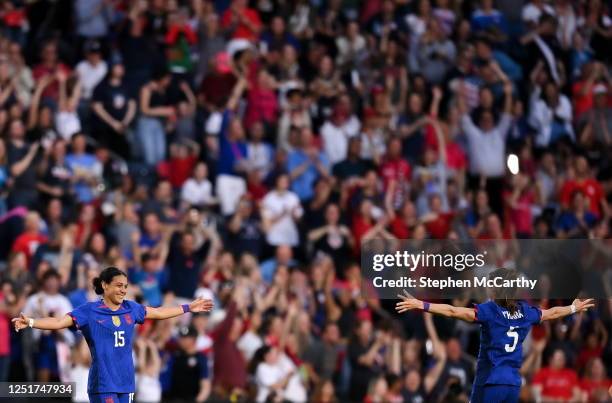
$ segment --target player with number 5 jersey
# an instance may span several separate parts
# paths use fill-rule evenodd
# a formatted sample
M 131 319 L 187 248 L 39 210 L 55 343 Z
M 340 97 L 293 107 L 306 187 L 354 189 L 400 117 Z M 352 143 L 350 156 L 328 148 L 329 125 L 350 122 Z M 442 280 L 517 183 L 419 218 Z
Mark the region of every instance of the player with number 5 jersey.
M 494 299 L 481 304 L 476 304 L 474 308 L 456 307 L 451 305 L 430 303 L 414 298 L 405 291 L 405 295 L 398 295 L 402 300 L 396 304 L 396 310 L 401 313 L 414 309 L 419 309 L 436 314 L 480 324 L 480 349 L 478 357 L 476 374 L 470 400 L 471 403 L 518 403 L 521 383 L 520 369 L 522 362 L 522 345 L 532 326 L 543 321 L 556 319 L 586 310 L 594 306 L 593 299 L 581 300 L 577 299 L 570 305 L 543 310 L 524 301 L 514 300 L 516 288 L 505 288 L 495 292 Z M 490 278 L 501 277 L 508 280 L 516 279 L 519 275 L 515 270 L 499 269 L 490 274 Z
M 125 299 L 128 287 L 128 281 L 125 273 L 112 266 L 102 271 L 94 281 L 95 292 L 103 297 L 98 301 L 85 303 L 61 318 L 46 318 L 36 319 L 27 317 L 23 313 L 13 320 L 16 331 L 29 327 L 44 330 L 57 330 L 74 326 L 82 332 L 91 352 L 92 364 L 89 372 L 88 389 L 89 400 L 93 403 L 132 403 L 135 390 L 135 373 L 132 356 L 132 346 L 136 324 L 142 324 L 145 319 L 165 319 L 175 317 L 188 312 L 198 312 L 209 311 L 214 307 L 211 300 L 198 299 L 189 304 L 178 307 L 167 307 L 153 308 Z

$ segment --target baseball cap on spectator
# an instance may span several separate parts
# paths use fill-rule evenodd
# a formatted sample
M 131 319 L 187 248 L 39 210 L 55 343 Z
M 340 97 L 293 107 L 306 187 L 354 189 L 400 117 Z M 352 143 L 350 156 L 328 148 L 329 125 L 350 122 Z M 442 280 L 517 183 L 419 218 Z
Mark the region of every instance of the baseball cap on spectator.
M 231 59 L 238 53 L 247 50 L 253 50 L 254 48 L 251 42 L 245 39 L 235 39 L 228 42 L 226 50 Z
M 90 40 L 92 41 L 88 41 L 85 45 L 85 52 L 88 53 L 100 53 L 102 50 L 100 42 L 96 40 Z
M 179 329 L 179 337 L 191 337 L 196 338 L 198 335 L 197 330 L 192 326 L 185 326 Z
M 606 94 L 608 91 L 607 87 L 605 84 L 599 83 L 593 87 L 593 94 L 595 95 Z

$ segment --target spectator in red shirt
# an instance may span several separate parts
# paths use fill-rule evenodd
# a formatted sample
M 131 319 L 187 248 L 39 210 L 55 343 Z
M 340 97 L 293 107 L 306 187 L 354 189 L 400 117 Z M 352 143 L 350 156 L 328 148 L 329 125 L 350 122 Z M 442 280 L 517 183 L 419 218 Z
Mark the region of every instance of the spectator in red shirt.
M 577 190 L 586 195 L 589 202 L 589 211 L 593 213 L 596 217 L 609 216 L 608 204 L 602 186 L 591 174 L 589 170 L 589 165 L 587 159 L 583 156 L 577 156 L 574 162 L 574 166 L 575 174 L 574 178 L 567 179 L 563 184 L 560 193 L 560 201 L 562 206 L 566 209 L 570 207 L 572 196 Z
M 394 137 L 389 140 L 387 147 L 387 154 L 381 166 L 380 171 L 383 181 L 385 192 L 391 195 L 391 206 L 396 209 L 400 207 L 404 200 L 408 198 L 410 189 L 411 167 L 407 160 L 402 157 L 402 146 L 401 139 Z
M 67 66 L 59 61 L 58 51 L 56 42 L 52 41 L 48 41 L 42 48 L 40 58 L 41 56 L 41 61 L 33 70 L 33 76 L 36 81 L 40 80 L 43 76 L 50 76 L 54 77 L 54 81 L 46 87 L 42 94 L 42 97 L 57 102 L 59 98 L 59 84 L 55 77 L 58 73 L 62 73 L 67 76 L 71 73 L 71 69 Z
M 599 357 L 592 357 L 587 363 L 584 378 L 580 381 L 580 386 L 586 396 L 584 396 L 584 401 L 593 402 L 603 402 L 608 401 L 609 397 L 608 391 L 612 386 L 612 380 L 606 376 L 606 369 L 601 358 Z
M 531 181 L 527 175 L 519 174 L 513 177 L 513 185 L 512 190 L 506 193 L 506 198 L 508 209 L 508 217 L 513 230 L 517 238 L 530 238 L 533 232 L 532 219 L 532 207 L 537 201 L 537 197 L 538 193 L 534 191 Z
M 184 140 L 184 144 L 174 144 L 170 146 L 170 158 L 166 163 L 161 163 L 158 169 L 167 170 L 166 175 L 161 175 L 167 177 L 174 189 L 180 189 L 184 183 L 190 176 L 197 161 L 200 151 L 199 145 L 195 142 Z
M 17 238 L 13 244 L 12 249 L 13 252 L 22 252 L 26 257 L 27 263 L 27 267 L 29 267 L 32 258 L 36 252 L 37 248 L 42 244 L 47 242 L 47 237 L 40 232 L 40 216 L 36 211 L 31 211 L 26 214 L 24 221 L 24 232 Z
M 591 63 L 585 64 L 582 69 L 582 76 L 580 80 L 575 82 L 572 87 L 574 112 L 574 116 L 578 118 L 584 113 L 592 108 L 594 99 L 593 92 L 593 87 L 597 82 L 604 75 L 606 67 L 605 65 L 598 61 L 594 61 Z
M 248 8 L 248 0 L 234 0 L 231 6 L 222 14 L 221 23 L 222 28 L 228 32 L 232 39 L 246 39 L 250 41 L 255 41 L 258 37 L 262 28 L 262 24 L 258 12 L 254 9 Z
M 401 209 L 397 215 L 393 218 L 390 224 L 390 230 L 393 235 L 399 239 L 406 239 L 410 238 L 412 231 L 417 222 L 417 218 L 416 209 L 413 203 L 409 200 L 404 202 L 404 203 Z
M 430 212 L 421 218 L 424 223 L 432 239 L 446 239 L 451 229 L 451 225 L 454 217 L 454 212 L 443 212 L 441 197 L 437 194 L 431 195 L 429 200 Z
M 245 289 L 236 286 L 234 293 L 234 298 L 229 300 L 224 320 L 214 329 L 212 336 L 214 341 L 213 348 L 215 360 L 214 361 L 214 386 L 226 392 L 228 395 L 236 391 L 244 391 L 247 382 L 246 363 L 244 357 L 238 348 L 236 343 L 241 334 L 242 328 L 242 321 L 238 315 L 246 303 Z
M 76 225 L 75 240 L 77 247 L 84 248 L 91 236 L 100 230 L 100 226 L 96 216 L 97 212 L 95 206 L 92 204 L 83 204 L 81 207 Z
M 279 109 L 277 96 L 275 91 L 277 84 L 273 77 L 262 67 L 257 73 L 255 82 L 251 82 L 247 98 L 248 102 L 244 124 L 247 129 L 250 129 L 253 124 L 257 122 L 261 122 L 267 124 L 276 124 Z
M 556 349 L 551 357 L 549 366 L 541 369 L 535 374 L 533 381 L 533 391 L 536 396 L 536 401 L 578 401 L 581 394 L 578 384 L 578 379 L 576 371 L 565 367 L 566 361 L 565 353 L 560 349 Z
M 594 331 L 593 331 L 587 335 L 584 346 L 579 353 L 577 361 L 577 369 L 582 370 L 589 361 L 594 358 L 601 357 L 608 341 L 608 333 L 601 320 L 597 319 L 594 323 Z

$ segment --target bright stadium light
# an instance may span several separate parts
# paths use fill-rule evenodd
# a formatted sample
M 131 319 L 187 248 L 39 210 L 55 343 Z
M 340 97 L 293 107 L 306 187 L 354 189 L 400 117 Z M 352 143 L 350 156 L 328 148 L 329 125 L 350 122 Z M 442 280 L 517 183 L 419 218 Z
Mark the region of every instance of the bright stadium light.
M 515 154 L 510 154 L 507 159 L 507 166 L 510 172 L 514 175 L 518 174 L 519 172 L 519 160 L 517 155 Z

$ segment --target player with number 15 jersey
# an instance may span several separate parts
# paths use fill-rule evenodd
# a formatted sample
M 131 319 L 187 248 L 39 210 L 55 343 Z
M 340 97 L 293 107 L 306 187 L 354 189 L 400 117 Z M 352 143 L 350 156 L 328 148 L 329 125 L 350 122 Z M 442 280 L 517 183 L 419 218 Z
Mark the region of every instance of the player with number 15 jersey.
M 86 303 L 69 313 L 77 329 L 81 331 L 89 346 L 92 358 L 92 365 L 89 372 L 88 389 L 89 394 L 105 392 L 111 392 L 119 394 L 128 394 L 135 391 L 135 381 L 133 376 L 125 376 L 134 373 L 134 367 L 132 357 L 132 343 L 136 325 L 144 322 L 146 311 L 144 306 L 133 301 L 124 300 L 118 310 L 112 310 L 101 300 Z
M 191 303 L 176 307 L 146 307 L 133 301 L 125 299 L 128 287 L 127 277 L 125 273 L 114 267 L 107 267 L 93 282 L 96 293 L 102 296 L 101 300 L 86 303 L 61 318 L 52 317 L 36 319 L 27 317 L 22 313 L 19 317 L 12 320 L 17 331 L 28 328 L 35 328 L 43 330 L 56 330 L 75 327 L 82 332 L 89 347 L 92 358 L 92 364 L 89 371 L 88 388 L 88 395 L 91 403 L 130 403 L 134 400 L 135 384 L 135 374 L 132 356 L 132 346 L 134 338 L 135 325 L 143 323 L 145 319 L 161 320 L 178 316 L 188 312 L 199 312 L 210 311 L 214 305 L 211 300 L 197 299 Z

